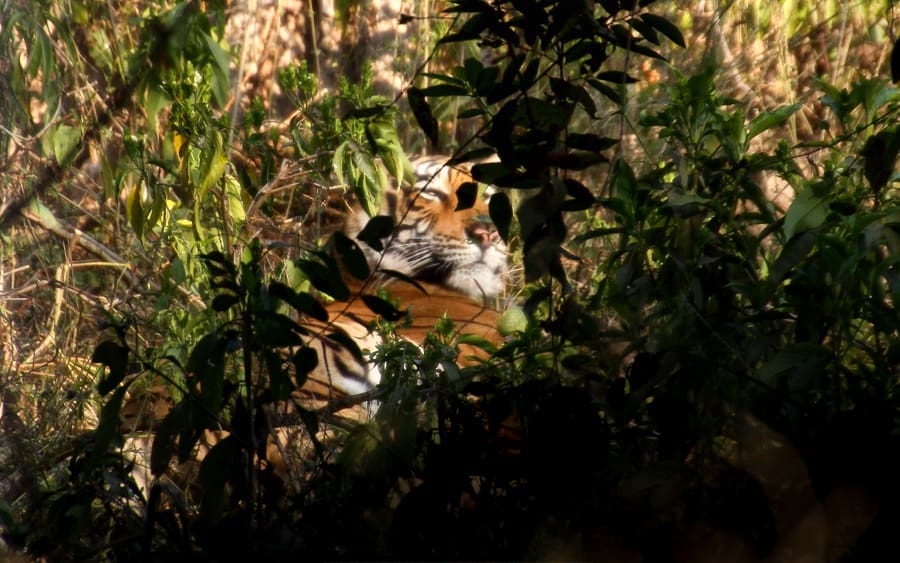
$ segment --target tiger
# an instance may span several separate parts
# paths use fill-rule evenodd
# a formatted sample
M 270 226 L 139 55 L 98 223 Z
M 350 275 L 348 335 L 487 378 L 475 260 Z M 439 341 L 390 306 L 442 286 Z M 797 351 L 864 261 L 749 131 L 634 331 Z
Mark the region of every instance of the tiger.
M 385 290 L 409 312 L 410 322 L 399 326 L 398 335 L 420 346 L 437 321 L 445 314 L 456 323 L 459 333 L 473 334 L 495 345 L 503 341 L 497 329 L 499 313 L 485 304 L 503 294 L 508 274 L 507 247 L 489 217 L 488 201 L 494 189 L 489 186 L 469 209 L 457 210 L 459 199 L 456 191 L 465 183 L 474 182 L 469 165 L 448 164 L 447 157 L 418 157 L 411 162 L 415 181 L 385 192 L 379 214 L 392 218 L 395 229 L 383 238 L 380 252 L 363 242 L 359 243 L 372 273 L 368 285 L 345 275 L 345 281 L 355 294 L 348 302 L 334 302 L 326 306 L 329 316 L 328 323 L 312 323 L 323 330 L 336 327 L 351 337 L 365 350 L 373 350 L 381 343 L 370 327 L 377 316 L 357 296 Z M 381 372 L 370 363 L 361 363 L 339 344 L 315 333 L 306 343 L 319 351 L 319 365 L 310 375 L 299 395 L 329 401 L 374 390 L 381 381 Z M 343 234 L 355 240 L 371 218 L 360 205 L 354 205 L 344 222 Z M 486 356 L 480 348 L 460 344 L 459 364 L 467 365 Z

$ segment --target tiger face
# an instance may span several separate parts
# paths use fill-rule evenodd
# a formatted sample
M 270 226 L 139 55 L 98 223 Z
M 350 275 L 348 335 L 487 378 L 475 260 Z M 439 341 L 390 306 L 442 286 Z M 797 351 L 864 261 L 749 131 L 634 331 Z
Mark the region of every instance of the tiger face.
M 457 190 L 463 183 L 474 181 L 466 168 L 446 166 L 444 159 L 426 157 L 413 161 L 416 181 L 414 185 L 386 192 L 380 213 L 392 218 L 396 226 L 393 234 L 381 240 L 385 249 L 380 253 L 363 243 L 363 248 L 373 272 L 394 270 L 418 281 L 430 283 L 477 300 L 496 297 L 502 292 L 507 271 L 507 252 L 506 247 L 490 220 L 486 198 L 478 198 L 471 208 L 457 211 Z M 365 212 L 359 209 L 349 216 L 344 232 L 353 239 L 357 236 L 369 219 Z M 389 278 L 382 275 L 378 282 L 389 283 Z

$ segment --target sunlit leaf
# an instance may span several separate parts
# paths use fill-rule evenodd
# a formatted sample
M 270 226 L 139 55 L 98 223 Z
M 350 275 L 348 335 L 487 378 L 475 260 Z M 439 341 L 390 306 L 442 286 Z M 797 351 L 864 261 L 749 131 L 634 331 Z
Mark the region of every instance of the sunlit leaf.
M 764 112 L 752 120 L 747 126 L 747 141 L 757 136 L 757 135 L 782 123 L 802 107 L 802 104 L 798 102 L 789 106 L 784 106 L 772 111 Z
M 785 215 L 784 226 L 785 237 L 789 240 L 799 233 L 819 227 L 825 220 L 827 216 L 827 206 L 823 197 L 818 196 L 812 188 L 806 188 L 799 192 Z

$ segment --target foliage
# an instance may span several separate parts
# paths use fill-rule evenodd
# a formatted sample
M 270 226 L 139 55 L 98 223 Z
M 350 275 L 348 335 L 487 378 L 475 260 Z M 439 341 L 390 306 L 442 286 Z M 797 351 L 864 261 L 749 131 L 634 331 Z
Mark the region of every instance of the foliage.
M 662 61 L 672 48 L 691 46 L 659 2 L 448 1 L 439 47 L 460 47 L 461 60 L 419 75 L 405 97 L 426 139 L 440 144 L 448 110 L 478 135 L 461 143 L 455 161 L 476 161 L 475 178 L 502 188 L 491 200 L 491 217 L 523 265 L 522 307 L 503 319 L 507 341 L 484 365 L 457 367 L 453 322 L 443 321 L 422 350 L 393 335 L 389 322 L 382 326 L 387 344 L 372 355 L 385 375 L 374 420 L 344 430 L 300 406 L 297 420 L 314 445 L 305 453 L 302 486 L 290 489 L 274 475 L 266 447 L 268 412 L 303 384 L 316 356 L 301 344 L 302 317 L 328 321 L 314 297 L 350 298 L 340 268 L 364 279 L 368 273 L 357 245 L 338 234 L 320 246 L 318 229 L 285 261 L 282 242 L 264 244 L 250 235 L 257 216 L 320 214 L 319 186 L 344 185 L 373 213 L 385 186 L 410 174 L 393 103 L 373 93 L 370 77 L 326 93 L 305 63 L 279 69 L 276 80 L 295 113 L 283 127 L 268 122 L 268 100 L 251 99 L 240 124 L 232 122 L 225 8 L 217 2 L 148 2 L 117 35 L 98 7 L 74 2 L 71 15 L 42 2 L 18 7 L 0 33 L 33 46 L 10 60 L 10 88 L 0 100 L 13 129 L 40 140 L 31 148 L 53 165 L 21 192 L 45 197 L 52 182 L 86 161 L 86 144 L 108 142 L 99 181 L 126 223 L 94 234 L 129 251 L 147 272 L 124 307 L 104 309 L 104 326 L 114 334 L 95 347 L 91 359 L 104 367 L 95 384 L 102 401 L 92 430 L 64 448 L 24 512 L 2 511 L 7 539 L 47 556 L 130 559 L 171 553 L 211 559 L 240 554 L 367 559 L 596 558 L 595 546 L 607 531 L 649 560 L 667 559 L 686 522 L 713 520 L 741 533 L 761 555 L 771 552 L 776 536 L 759 487 L 729 462 L 721 444 L 735 436 L 735 413 L 750 412 L 796 444 L 819 496 L 846 482 L 884 499 L 880 515 L 852 553 L 863 561 L 888 547 L 895 515 L 898 423 L 898 206 L 895 165 L 900 148 L 898 91 L 872 75 L 839 84 L 821 78 L 814 85 L 824 109 L 815 137 L 796 142 L 783 132 L 803 115 L 803 104 L 792 102 L 758 112 L 723 93 L 721 73 L 713 56 L 662 85 L 641 81 L 642 61 Z M 157 478 L 144 498 L 134 476 L 121 423 L 125 398 L 164 380 L 174 403 L 157 429 L 149 463 L 154 478 L 195 456 L 210 431 L 224 431 L 199 464 L 200 497 L 183 499 Z M 276 195 L 284 162 L 303 163 L 303 185 L 314 204 Z M 109 89 L 109 96 L 82 116 L 57 110 L 75 105 L 90 72 Z M 754 13 L 761 30 L 775 27 L 776 11 L 758 4 Z M 401 315 L 386 298 L 371 301 L 374 310 L 401 323 Z M 785 203 L 772 198 L 769 184 L 779 181 L 796 195 Z M 336 450 L 315 438 L 326 427 L 339 437 Z M 44 206 L 45 224 L 64 223 Z M 639 139 L 639 153 L 627 146 L 631 134 Z

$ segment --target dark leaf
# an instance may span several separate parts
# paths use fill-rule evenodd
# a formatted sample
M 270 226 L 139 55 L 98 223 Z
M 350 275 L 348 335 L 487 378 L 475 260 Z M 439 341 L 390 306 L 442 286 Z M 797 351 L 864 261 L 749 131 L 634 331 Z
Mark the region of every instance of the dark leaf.
M 98 424 L 94 437 L 95 441 L 95 448 L 98 455 L 105 454 L 108 450 L 114 439 L 119 435 L 120 413 L 125 394 L 128 388 L 127 386 L 122 386 L 113 393 L 102 407 Z
M 449 34 L 439 40 L 438 44 L 475 40 L 479 39 L 482 33 L 487 31 L 491 18 L 487 17 L 485 12 L 477 13 L 464 23 L 459 32 Z
M 626 22 L 644 38 L 654 44 L 659 45 L 660 43 L 659 38 L 654 27 L 639 17 L 627 19 Z
M 619 234 L 624 232 L 624 228 L 619 227 L 613 228 L 605 228 L 595 229 L 579 235 L 572 239 L 575 243 L 589 240 L 603 236 L 607 236 L 613 234 Z
M 685 48 L 686 44 L 683 36 L 678 27 L 665 18 L 654 14 L 645 13 L 641 15 L 641 19 L 661 33 L 678 46 Z
M 411 86 L 407 91 L 407 99 L 409 103 L 417 122 L 425 135 L 433 145 L 437 145 L 438 141 L 438 125 L 431 108 L 426 100 L 423 91 Z
M 205 365 L 195 373 L 200 389 L 199 403 L 201 410 L 200 416 L 193 421 L 199 426 L 211 423 L 220 413 L 224 399 L 223 394 L 225 383 L 225 359 L 227 340 L 218 339 L 206 359 Z
M 632 84 L 638 82 L 638 80 L 620 71 L 607 71 L 596 74 L 595 79 L 620 84 Z
M 479 182 L 500 187 L 509 187 L 519 189 L 527 189 L 540 186 L 542 182 L 538 178 L 529 176 L 525 174 L 519 174 L 508 168 L 505 164 L 492 162 L 476 164 L 472 168 L 472 176 Z
M 128 353 L 128 349 L 113 341 L 104 341 L 99 344 L 93 353 L 91 362 L 103 364 L 109 369 L 109 373 L 107 377 L 101 379 L 97 386 L 100 394 L 105 395 L 114 389 L 123 380 L 127 373 Z
M 633 43 L 627 46 L 628 50 L 633 52 L 639 54 L 664 61 L 668 61 L 666 58 L 655 51 L 641 44 Z
M 900 149 L 900 128 L 893 128 L 883 130 L 868 138 L 861 153 L 864 159 L 864 174 L 873 192 L 877 195 L 885 186 L 894 172 L 896 162 Z
M 423 97 L 441 97 L 464 96 L 468 96 L 468 90 L 464 87 L 460 85 L 450 84 L 437 84 L 419 90 L 417 89 L 418 94 Z M 431 111 L 430 106 L 429 106 L 427 111 Z
M 271 282 L 268 289 L 270 295 L 287 303 L 300 313 L 324 322 L 328 321 L 328 314 L 324 307 L 310 295 L 307 293 L 298 293 L 291 288 L 279 282 Z
M 378 215 L 370 219 L 362 230 L 357 236 L 357 239 L 365 243 L 375 251 L 380 252 L 384 250 L 383 240 L 391 235 L 395 227 L 394 221 L 390 216 Z
M 357 243 L 338 230 L 332 236 L 332 243 L 334 244 L 338 258 L 348 273 L 357 279 L 362 280 L 366 279 L 370 275 L 370 270 L 368 262 L 364 253 Z
M 900 82 L 900 39 L 897 39 L 894 44 L 891 54 L 891 71 L 892 79 L 894 83 Z
M 421 284 L 406 274 L 398 271 L 387 269 L 380 269 L 379 273 L 387 277 L 393 278 L 413 286 L 427 296 L 428 293 Z
M 234 305 L 239 302 L 239 297 L 235 295 L 227 293 L 222 293 L 214 297 L 211 304 L 212 309 L 219 312 L 223 312 L 228 310 Z
M 581 183 L 573 179 L 564 179 L 567 195 L 573 199 L 567 199 L 563 204 L 561 209 L 564 211 L 575 211 L 589 209 L 595 204 L 595 198 L 588 188 Z
M 298 349 L 294 354 L 292 358 L 292 362 L 295 370 L 295 383 L 299 389 L 304 385 L 309 374 L 315 369 L 319 362 L 317 351 L 307 345 Z
M 178 435 L 186 425 L 185 414 L 185 403 L 181 403 L 170 410 L 159 426 L 154 437 L 151 451 L 150 464 L 151 473 L 155 476 L 160 476 L 165 473 L 173 456 Z
M 482 160 L 495 154 L 495 151 L 489 147 L 483 147 L 485 148 L 476 149 L 454 156 L 447 161 L 447 165 L 450 166 L 469 162 Z
M 195 345 L 190 354 L 186 367 L 187 372 L 192 376 L 198 374 L 213 362 L 217 347 L 220 347 L 220 337 L 215 333 L 210 333 L 201 338 Z
M 361 108 L 353 108 L 345 114 L 345 119 L 362 119 L 369 118 L 383 114 L 387 110 L 388 106 L 384 105 L 376 105 L 376 106 Z
M 596 111 L 596 105 L 588 92 L 582 86 L 573 84 L 567 81 L 555 78 L 550 79 L 551 88 L 556 96 L 562 98 L 573 101 L 580 106 L 590 117 L 595 117 Z
M 272 348 L 265 347 L 260 352 L 264 359 L 268 373 L 268 392 L 267 399 L 276 402 L 288 400 L 292 385 L 284 366 L 283 357 L 280 350 L 277 351 Z M 257 405 L 261 404 L 257 401 Z
M 621 3 L 617 0 L 600 0 L 600 4 L 609 15 L 612 16 L 619 12 L 621 9 Z
M 257 340 L 265 346 L 272 347 L 291 346 L 300 344 L 301 340 L 299 334 L 304 331 L 291 319 L 284 315 L 276 313 L 268 313 L 264 314 L 260 313 L 257 317 L 256 322 Z
M 397 309 L 394 305 L 382 298 L 372 295 L 362 295 L 362 300 L 371 311 L 390 322 L 395 322 L 405 317 L 406 313 Z
M 509 238 L 509 234 L 512 217 L 512 207 L 508 196 L 502 192 L 497 192 L 491 196 L 489 203 L 489 210 L 490 216 L 504 242 L 508 242 Z
M 617 139 L 607 137 L 603 137 L 595 134 L 590 134 L 570 133 L 566 139 L 567 145 L 572 148 L 590 151 L 598 152 L 609 149 L 618 143 Z
M 341 329 L 338 329 L 333 332 L 327 334 L 326 337 L 331 340 L 339 344 L 351 353 L 354 358 L 361 363 L 365 362 L 364 357 L 355 339 L 354 339 Z
M 809 253 L 815 244 L 816 236 L 813 232 L 806 231 L 792 238 L 787 242 L 776 260 L 770 269 L 769 276 L 769 283 L 774 287 L 780 284 L 788 275 Z
M 327 264 L 319 261 L 305 259 L 301 259 L 294 262 L 304 273 L 315 288 L 320 291 L 329 295 L 339 301 L 346 301 L 350 295 L 350 291 L 341 279 L 339 269 L 334 261 L 327 259 Z
M 593 79 L 588 79 L 588 83 L 602 95 L 618 105 L 623 105 L 623 98 L 620 92 L 606 84 L 598 80 L 591 78 Z
M 474 182 L 463 182 L 457 189 L 456 193 L 458 202 L 455 211 L 459 211 L 472 208 L 476 201 L 478 194 L 478 184 Z
M 475 85 L 474 83 L 476 96 L 486 96 L 490 94 L 492 99 L 499 100 L 505 97 L 511 93 L 507 90 L 502 95 L 492 91 L 497 85 L 497 78 L 499 75 L 499 68 L 492 66 L 484 69 L 478 73 Z
M 199 478 L 202 494 L 199 518 L 200 523 L 206 526 L 210 526 L 217 522 L 221 516 L 227 499 L 225 485 L 239 477 L 242 466 L 241 447 L 236 436 L 230 435 L 218 442 L 207 454 L 200 466 Z

